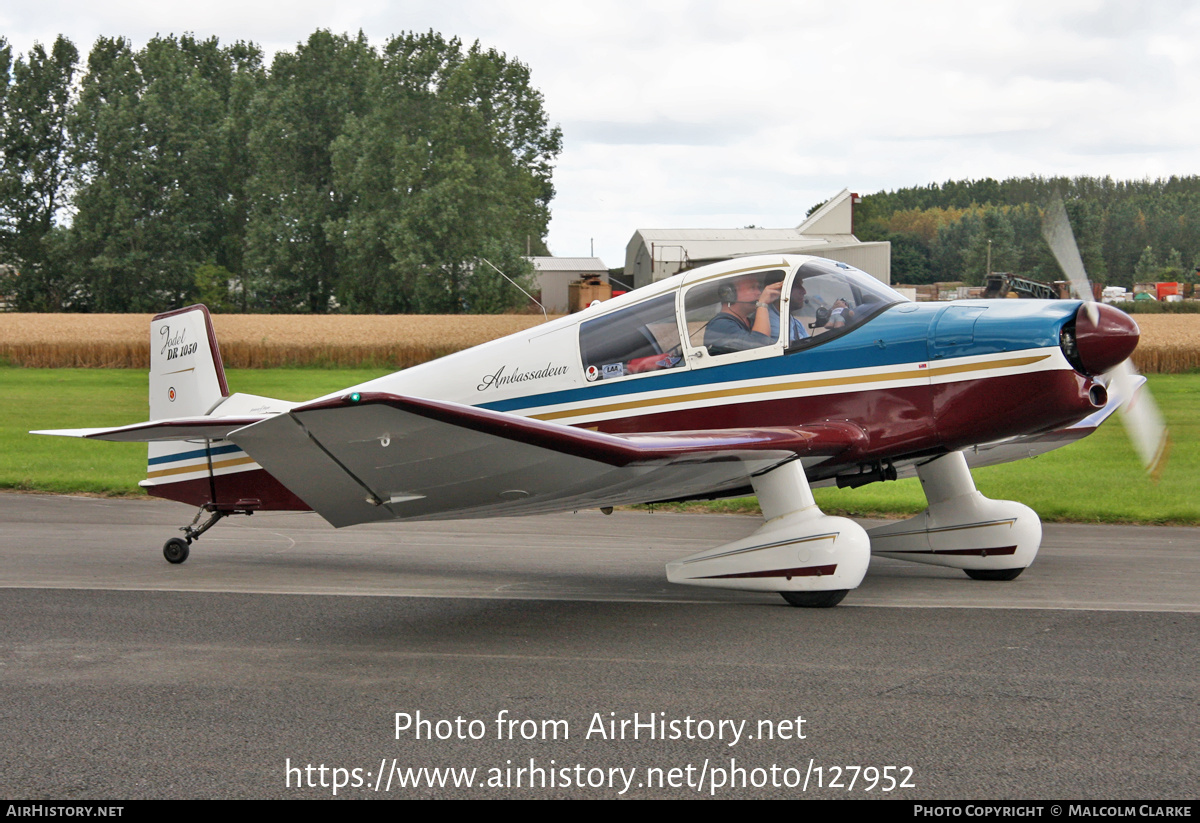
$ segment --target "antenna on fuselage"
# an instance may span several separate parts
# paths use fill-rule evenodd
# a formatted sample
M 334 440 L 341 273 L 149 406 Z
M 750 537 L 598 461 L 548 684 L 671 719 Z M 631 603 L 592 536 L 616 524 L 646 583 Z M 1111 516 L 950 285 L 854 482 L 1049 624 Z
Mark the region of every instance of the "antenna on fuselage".
M 548 321 L 548 315 L 544 306 L 517 283 L 488 260 L 481 257 L 479 259 L 486 263 L 509 282 L 517 288 L 539 307 L 543 313 L 544 321 Z

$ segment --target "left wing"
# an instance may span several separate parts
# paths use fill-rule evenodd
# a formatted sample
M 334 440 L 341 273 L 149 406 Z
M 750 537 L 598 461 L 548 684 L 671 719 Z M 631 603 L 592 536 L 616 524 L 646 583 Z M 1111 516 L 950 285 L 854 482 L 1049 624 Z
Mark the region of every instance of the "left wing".
M 834 456 L 862 445 L 867 436 L 859 427 L 844 423 L 821 423 L 801 427 L 661 433 L 649 435 L 613 435 L 447 402 L 385 394 L 362 394 L 305 405 L 230 433 L 227 438 L 249 453 L 261 466 L 335 526 L 387 519 L 444 519 L 531 514 L 668 499 L 746 486 L 751 475 L 800 456 Z

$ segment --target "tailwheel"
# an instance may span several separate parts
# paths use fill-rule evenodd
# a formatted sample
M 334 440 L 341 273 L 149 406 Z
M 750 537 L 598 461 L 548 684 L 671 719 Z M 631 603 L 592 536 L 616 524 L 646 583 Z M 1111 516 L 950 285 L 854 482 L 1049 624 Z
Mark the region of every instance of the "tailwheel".
M 180 564 L 187 560 L 190 550 L 188 541 L 182 538 L 171 538 L 164 544 L 163 551 L 165 559 L 172 564 Z
M 964 569 L 965 573 L 971 578 L 975 580 L 988 581 L 1010 581 L 1016 579 L 1024 570 L 1024 568 L 1014 568 L 997 570 L 991 569 Z
M 180 564 L 186 561 L 190 553 L 190 544 L 198 538 L 218 522 L 231 514 L 253 514 L 252 510 L 233 511 L 217 510 L 207 505 L 200 508 L 191 524 L 180 529 L 184 534 L 183 538 L 171 538 L 164 544 L 163 555 L 168 562 L 174 564 Z M 209 519 L 197 528 L 196 525 L 205 512 L 211 513 Z
M 788 604 L 795 607 L 810 608 L 828 608 L 836 606 L 842 601 L 850 590 L 842 590 L 812 591 L 785 591 L 780 593 Z

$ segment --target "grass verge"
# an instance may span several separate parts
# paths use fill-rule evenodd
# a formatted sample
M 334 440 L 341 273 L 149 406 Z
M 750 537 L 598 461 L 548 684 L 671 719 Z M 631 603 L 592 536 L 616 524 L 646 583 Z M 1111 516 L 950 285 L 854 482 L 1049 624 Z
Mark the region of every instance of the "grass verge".
M 143 496 L 137 483 L 146 476 L 146 445 L 81 440 L 74 438 L 31 436 L 29 430 L 115 426 L 146 420 L 148 411 L 146 372 L 129 369 L 46 369 L 0 368 L 0 489 L 99 494 L 109 496 Z M 380 369 L 291 369 L 269 370 L 229 370 L 227 374 L 232 390 L 297 401 L 305 400 L 388 373 Z

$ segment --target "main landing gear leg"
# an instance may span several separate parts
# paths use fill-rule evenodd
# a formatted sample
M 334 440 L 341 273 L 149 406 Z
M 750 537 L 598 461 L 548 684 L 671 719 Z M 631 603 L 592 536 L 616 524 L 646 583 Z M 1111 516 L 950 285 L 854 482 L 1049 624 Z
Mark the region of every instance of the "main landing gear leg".
M 749 537 L 667 564 L 668 579 L 675 583 L 726 588 L 779 592 L 790 605 L 805 607 L 830 607 L 839 603 L 848 591 L 859 586 L 869 563 L 870 547 L 866 531 L 852 520 L 824 515 L 816 505 L 801 464 L 797 459 L 752 480 L 766 523 Z
M 962 452 L 952 452 L 918 467 L 917 471 L 929 504 L 926 510 L 913 518 L 870 530 L 871 551 L 888 557 L 961 569 L 975 580 L 1012 580 L 1032 563 L 1040 546 L 1042 534 L 1040 519 L 1032 509 L 1017 502 L 987 499 L 977 490 Z
M 191 524 L 180 529 L 184 534 L 183 538 L 176 537 L 168 539 L 163 547 L 164 558 L 171 564 L 181 564 L 188 559 L 190 552 L 190 544 L 228 515 L 234 513 L 252 514 L 252 511 L 240 512 L 233 512 L 222 510 L 213 510 L 205 506 L 200 508 Z M 195 526 L 205 512 L 211 512 L 211 517 L 198 527 Z

